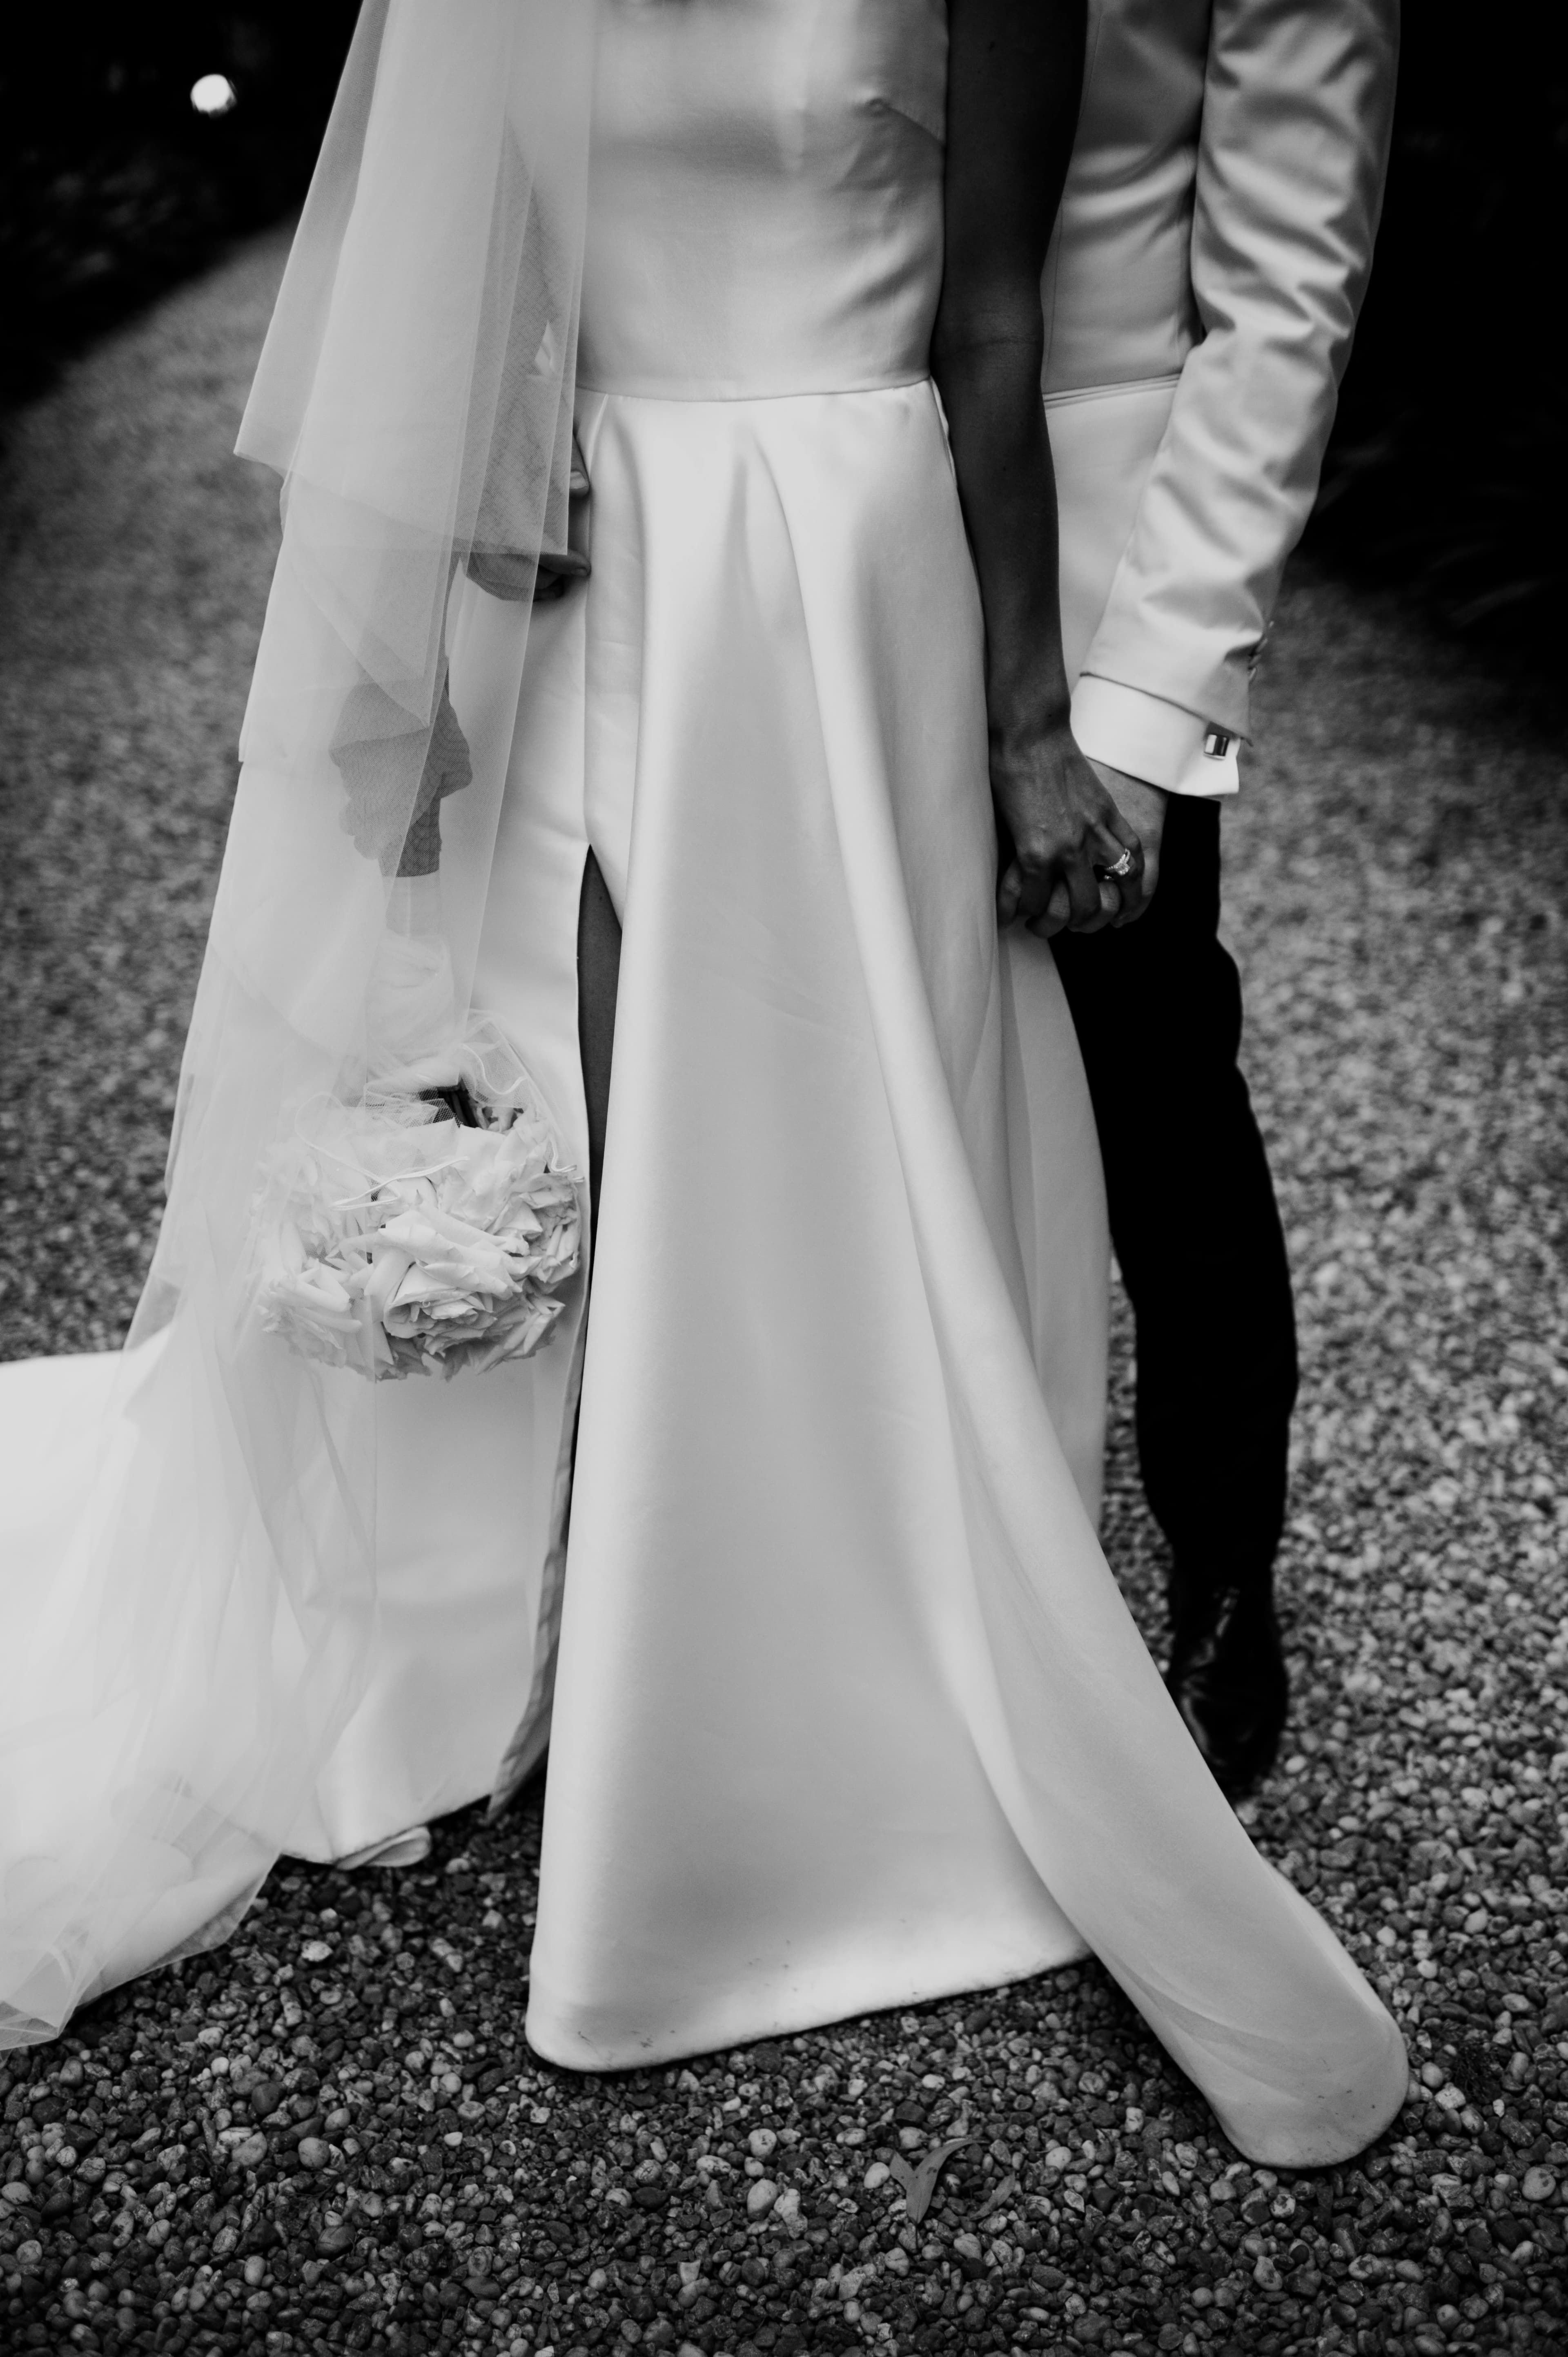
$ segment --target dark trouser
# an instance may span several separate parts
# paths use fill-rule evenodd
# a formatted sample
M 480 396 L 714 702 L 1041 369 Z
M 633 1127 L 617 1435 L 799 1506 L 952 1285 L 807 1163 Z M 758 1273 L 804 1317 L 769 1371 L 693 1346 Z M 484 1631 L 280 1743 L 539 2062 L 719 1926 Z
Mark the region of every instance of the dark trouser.
M 1147 1500 L 1172 1546 L 1178 1580 L 1199 1589 L 1266 1580 L 1284 1521 L 1289 1422 L 1297 1383 L 1294 1322 L 1284 1245 L 1262 1139 L 1237 1061 L 1242 1009 L 1237 967 L 1219 942 L 1219 810 L 1212 801 L 1173 795 L 1168 804 L 1158 888 L 1149 912 L 1127 929 L 1057 939 L 1053 944 L 1083 1051 L 1105 1165 L 1112 1238 L 1136 1319 L 1138 1446 Z

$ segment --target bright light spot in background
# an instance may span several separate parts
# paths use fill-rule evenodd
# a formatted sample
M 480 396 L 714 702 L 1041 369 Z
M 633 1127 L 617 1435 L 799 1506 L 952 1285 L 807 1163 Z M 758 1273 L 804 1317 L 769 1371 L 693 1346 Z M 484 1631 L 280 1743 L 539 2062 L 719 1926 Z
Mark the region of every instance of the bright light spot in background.
M 190 92 L 190 102 L 196 111 L 205 115 L 217 115 L 229 112 L 236 104 L 236 91 L 228 78 L 220 74 L 214 73 L 202 76 L 194 84 Z

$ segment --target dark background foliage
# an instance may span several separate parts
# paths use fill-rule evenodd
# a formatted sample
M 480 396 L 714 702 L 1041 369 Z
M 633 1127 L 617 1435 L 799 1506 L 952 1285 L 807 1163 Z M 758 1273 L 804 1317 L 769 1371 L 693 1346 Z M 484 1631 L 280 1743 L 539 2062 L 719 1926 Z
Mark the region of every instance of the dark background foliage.
M 1488 12 L 1451 0 L 1409 0 L 1393 166 L 1378 263 L 1311 537 L 1319 555 L 1410 589 L 1451 625 L 1552 662 L 1568 619 L 1568 511 L 1556 343 L 1568 221 L 1568 11 L 1549 0 Z M 356 11 L 353 0 L 275 0 L 242 10 L 165 0 L 154 10 L 81 5 L 36 15 L 0 64 L 0 405 L 39 390 L 61 358 L 242 233 L 285 215 L 302 197 Z M 231 114 L 204 120 L 188 102 L 198 74 L 227 73 L 240 101 Z
M 61 358 L 178 279 L 209 262 L 230 239 L 280 219 L 302 199 L 357 13 L 356 0 L 264 0 L 246 10 L 199 5 L 199 0 L 159 0 L 150 7 L 78 3 L 27 11 L 0 51 L 0 404 L 10 404 L 42 388 Z M 228 115 L 201 117 L 190 104 L 191 85 L 204 73 L 227 74 L 239 100 Z
M 1564 295 L 1568 250 L 1568 12 L 1555 0 L 1488 10 L 1448 0 L 1407 0 L 1394 147 L 1377 261 L 1310 539 L 1318 554 L 1415 590 L 1451 625 L 1557 666 L 1568 612 L 1568 478 L 1562 395 Z

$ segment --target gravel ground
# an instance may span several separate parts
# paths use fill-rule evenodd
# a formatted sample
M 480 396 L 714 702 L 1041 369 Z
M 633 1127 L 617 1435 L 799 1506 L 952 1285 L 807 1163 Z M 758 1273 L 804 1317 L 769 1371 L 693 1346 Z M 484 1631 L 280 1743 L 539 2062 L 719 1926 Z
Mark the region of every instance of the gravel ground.
M 1286 598 L 1260 697 L 1264 751 L 1230 829 L 1230 920 L 1249 981 L 1251 1069 L 1275 1157 L 1300 1288 L 1306 1374 L 1294 1511 L 1282 1568 L 1298 1699 L 1283 1767 L 1245 1813 L 1260 1844 L 1329 1915 L 1402 2016 L 1422 2083 L 1394 2130 L 1355 2167 L 1287 2178 L 1244 2167 L 1098 1967 L 642 2075 L 585 2082 L 536 2062 L 521 2036 L 541 1816 L 538 1790 L 492 1825 L 476 1810 L 443 1823 L 424 1867 L 356 1876 L 285 1865 L 229 1947 L 103 2000 L 59 2043 L 0 2067 L 0 2341 L 8 2349 L 586 2352 L 619 2342 L 714 2352 L 1085 2349 L 1208 2357 L 1563 2351 L 1568 2128 L 1564 1802 L 1568 1760 L 1564 1024 L 1563 751 L 1513 695 L 1326 579 L 1298 576 Z M 178 1053 L 231 786 L 234 740 L 274 529 L 269 488 L 224 457 L 282 250 L 268 240 L 92 355 L 15 434 L 0 495 L 7 1083 L 0 1099 L 10 1174 L 0 1244 L 0 1348 L 13 1355 L 106 1343 L 124 1329 L 148 1247 Z M 1122 1349 L 1107 1544 L 1156 1644 L 1160 1548 L 1137 1495 Z

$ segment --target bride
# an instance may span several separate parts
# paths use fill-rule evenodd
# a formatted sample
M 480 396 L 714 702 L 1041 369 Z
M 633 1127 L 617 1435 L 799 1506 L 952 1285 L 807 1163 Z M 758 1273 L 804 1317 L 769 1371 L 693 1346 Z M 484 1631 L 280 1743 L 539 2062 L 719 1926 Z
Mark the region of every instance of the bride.
M 246 721 L 243 770 L 185 1062 L 161 1243 L 124 1354 L 5 1369 L 0 2029 L 10 2043 L 48 2037 L 92 1994 L 228 1934 L 281 1851 L 349 1860 L 415 1855 L 431 1814 L 514 1789 L 549 1747 L 549 1784 L 527 2034 L 542 2055 L 585 2070 L 639 2065 L 1036 1973 L 1093 1950 L 1252 2158 L 1296 2165 L 1348 2156 L 1387 2126 L 1406 2085 L 1399 2032 L 1331 1932 L 1250 1846 L 1166 1697 L 1096 1544 L 1107 1254 L 1092 1121 L 1046 931 L 1137 914 L 1137 841 L 1070 743 L 1057 609 L 1052 485 L 1037 395 L 1038 273 L 1072 134 L 1084 35 L 1079 0 L 368 0 L 241 436 L 285 477 L 285 536 Z M 501 1349 L 459 1272 L 339 1312 L 324 1265 L 274 1218 L 281 1169 L 335 1217 L 332 1144 L 392 1105 L 408 1152 L 470 1150 L 478 1039 L 527 1065 L 565 1165 L 592 1175 L 592 1280 L 558 1285 L 530 1356 Z M 487 1343 L 448 1384 L 422 1371 L 471 1313 Z

